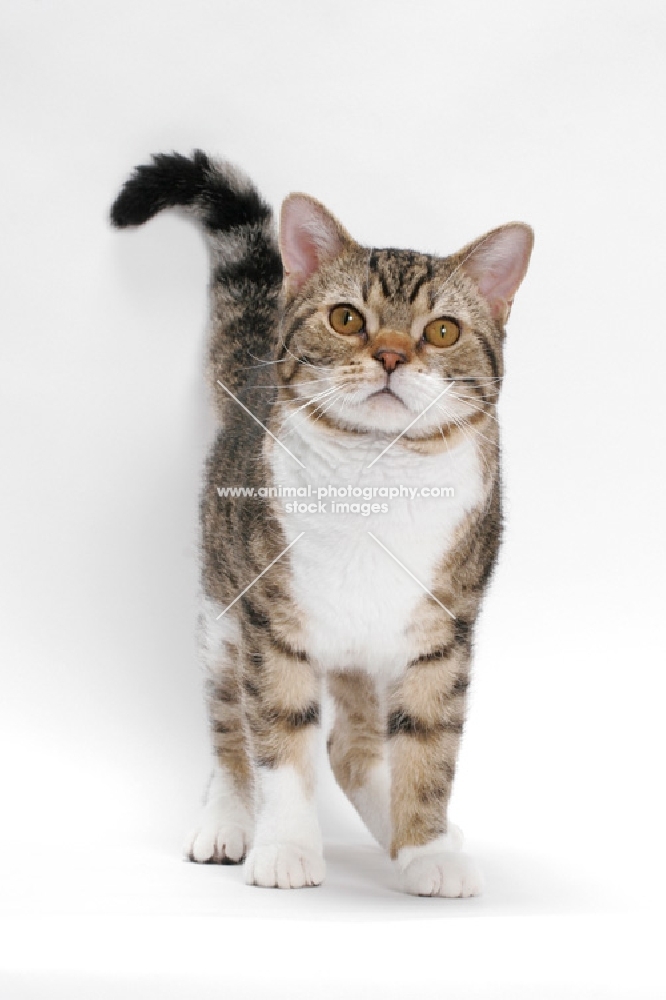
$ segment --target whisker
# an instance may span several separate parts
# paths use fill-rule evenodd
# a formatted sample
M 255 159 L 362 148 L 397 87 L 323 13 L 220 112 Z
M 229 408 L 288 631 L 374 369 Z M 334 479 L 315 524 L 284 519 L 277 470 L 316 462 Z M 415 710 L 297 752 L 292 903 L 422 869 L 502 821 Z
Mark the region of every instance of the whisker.
M 468 441 L 470 444 L 474 445 L 474 441 L 469 434 L 469 430 L 476 431 L 476 429 L 459 418 L 454 414 L 446 410 L 444 400 L 440 403 L 436 404 L 436 409 L 441 412 L 446 422 L 453 423 Z M 487 458 L 480 449 L 478 453 L 484 466 L 486 473 L 492 473 Z M 486 439 L 490 445 L 495 445 Z
M 462 417 L 457 417 L 456 420 L 462 431 L 463 428 L 470 431 L 488 443 L 491 447 L 496 448 L 497 446 L 497 442 L 491 440 L 477 428 Z
M 307 360 L 302 359 L 293 354 L 293 353 L 287 346 L 286 350 L 293 360 L 294 360 L 299 364 L 308 367 L 312 368 L 318 371 L 324 371 L 327 369 L 323 366 L 318 366 L 314 364 Z
M 326 413 L 336 401 L 339 396 L 342 392 L 342 387 L 338 394 L 334 394 L 331 398 L 325 401 L 326 404 L 322 410 L 320 403 L 314 410 L 315 414 L 319 408 L 321 411 L 315 419 L 315 423 L 316 422 L 323 417 Z
M 492 413 L 480 406 L 476 405 L 470 401 L 469 397 L 464 397 L 455 393 L 451 393 L 452 398 L 461 400 L 465 405 L 470 407 L 476 411 L 483 414 L 498 423 L 499 423 L 498 418 Z
M 463 404 L 489 416 L 497 422 L 497 418 L 484 407 L 490 407 L 494 404 L 488 400 L 484 393 L 481 398 L 477 395 L 472 396 L 457 392 L 454 389 L 448 393 L 449 399 L 459 399 Z M 422 382 L 426 382 L 430 384 L 435 383 L 435 388 L 439 389 L 442 381 L 458 381 L 458 376 L 453 376 L 447 380 L 442 377 L 429 372 L 418 372 L 417 375 Z M 478 403 L 483 403 L 483 406 L 476 406 L 470 401 L 473 399 Z
M 245 366 L 239 368 L 236 370 L 247 370 L 284 363 L 286 359 L 272 360 L 266 360 L 258 358 L 249 351 L 247 351 L 248 356 L 259 362 L 257 365 Z
M 306 399 L 305 402 L 298 407 L 287 416 L 282 422 L 282 426 L 285 426 L 295 416 L 309 405 L 336 392 L 336 390 L 344 388 L 346 386 L 337 384 L 326 389 Z M 286 401 L 283 405 L 287 406 L 293 401 Z
M 325 399 L 316 404 L 312 412 L 313 415 L 325 405 L 328 409 L 328 404 L 333 402 L 337 395 L 343 391 L 343 387 L 335 387 L 331 395 Z M 281 436 L 285 438 L 297 432 L 298 426 L 295 424 L 284 433 L 283 432 L 288 420 L 297 415 L 305 407 L 298 407 L 300 408 L 289 416 L 281 425 Z M 315 422 L 320 418 L 316 417 Z
M 477 428 L 462 418 L 456 418 L 456 424 L 460 427 L 461 431 L 468 432 L 475 434 L 493 448 L 497 449 L 497 442 L 491 440 L 487 437 Z
M 297 384 L 301 386 L 309 386 L 309 385 L 324 381 L 330 381 L 335 380 L 339 377 L 337 373 L 326 376 L 322 376 L 318 378 L 309 378 L 305 380 L 298 383 Z

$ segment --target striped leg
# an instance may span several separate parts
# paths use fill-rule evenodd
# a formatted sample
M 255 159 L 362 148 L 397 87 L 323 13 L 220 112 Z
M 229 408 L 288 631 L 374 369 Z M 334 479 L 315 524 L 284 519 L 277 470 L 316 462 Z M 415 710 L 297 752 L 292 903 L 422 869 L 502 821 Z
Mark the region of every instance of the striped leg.
M 469 661 L 467 652 L 457 644 L 441 650 L 441 655 L 425 656 L 410 665 L 401 680 L 389 693 L 388 728 L 392 782 L 391 791 L 392 835 L 390 853 L 400 866 L 405 891 L 418 895 L 463 896 L 477 895 L 482 889 L 481 876 L 472 860 L 459 852 L 461 836 L 457 828 L 448 825 L 447 811 L 464 720 Z
M 205 804 L 197 824 L 186 839 L 185 853 L 189 860 L 198 862 L 237 863 L 243 860 L 251 841 L 252 831 L 253 787 L 251 762 L 244 724 L 240 673 L 237 623 L 231 618 L 218 621 L 219 607 L 213 602 L 205 600 L 200 620 L 200 644 L 202 657 L 208 671 L 207 698 L 215 765 L 209 785 Z
M 255 651 L 247 656 L 244 678 L 255 768 L 256 808 L 257 823 L 253 846 L 246 861 L 245 875 L 247 883 L 268 887 L 291 888 L 321 884 L 325 874 L 322 841 L 315 804 L 315 760 L 320 714 L 320 680 L 303 652 L 294 650 L 267 631 L 259 637 L 254 636 Z
M 327 744 L 330 763 L 337 782 L 355 807 L 367 827 L 381 846 L 388 850 L 391 838 L 390 805 L 390 776 L 383 711 L 380 702 L 380 694 L 372 677 L 363 671 L 337 671 L 328 674 L 328 687 L 335 704 L 335 719 Z

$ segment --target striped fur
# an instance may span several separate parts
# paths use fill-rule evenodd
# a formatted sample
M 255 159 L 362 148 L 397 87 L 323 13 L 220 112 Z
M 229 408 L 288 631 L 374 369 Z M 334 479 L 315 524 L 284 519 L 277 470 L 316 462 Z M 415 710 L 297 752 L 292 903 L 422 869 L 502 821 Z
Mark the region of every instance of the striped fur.
M 319 884 L 325 873 L 315 807 L 314 747 L 320 724 L 321 687 L 325 677 L 336 709 L 327 747 L 335 778 L 402 871 L 407 892 L 465 896 L 479 891 L 480 882 L 469 861 L 452 860 L 460 841 L 446 817 L 465 716 L 475 620 L 498 553 L 502 521 L 497 410 L 503 366 L 504 324 L 529 258 L 531 232 L 519 223 L 493 231 L 450 257 L 360 246 L 319 203 L 300 195 L 286 199 L 279 242 L 270 210 L 244 173 L 197 151 L 190 157 L 160 154 L 130 177 L 112 208 L 112 221 L 120 227 L 142 224 L 162 209 L 178 207 L 199 222 L 209 246 L 211 315 L 207 376 L 221 428 L 208 459 L 201 501 L 202 575 L 201 650 L 208 674 L 207 694 L 216 770 L 203 814 L 185 849 L 193 861 L 236 862 L 248 853 L 247 881 L 286 887 Z M 356 483 L 383 447 L 387 456 L 375 468 L 386 485 L 408 476 L 420 486 L 435 474 L 456 476 L 456 500 L 446 507 L 409 502 L 380 520 L 288 518 L 281 500 L 217 496 L 217 485 L 241 485 L 254 489 L 336 473 Z M 442 351 L 425 339 L 425 325 L 441 315 L 455 319 L 461 331 L 459 343 Z M 365 323 L 359 335 L 345 336 L 331 328 L 331 309 L 342 302 L 360 313 Z M 367 537 L 370 530 L 420 572 L 405 576 Z

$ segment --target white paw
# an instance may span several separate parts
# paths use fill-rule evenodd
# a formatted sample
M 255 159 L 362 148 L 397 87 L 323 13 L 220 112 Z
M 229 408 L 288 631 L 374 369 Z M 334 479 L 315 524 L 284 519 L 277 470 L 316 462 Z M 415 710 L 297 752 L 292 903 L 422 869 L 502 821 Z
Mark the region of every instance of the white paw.
M 428 855 L 422 855 L 413 859 L 404 867 L 402 875 L 404 891 L 415 895 L 448 897 L 452 898 L 478 896 L 483 890 L 483 879 L 475 862 L 467 855 L 455 852 L 439 852 Z
M 241 862 L 246 855 L 252 839 L 253 821 L 251 814 L 237 792 L 229 775 L 218 766 L 214 770 L 209 786 L 206 802 L 196 825 L 185 840 L 184 847 L 185 857 L 193 862 L 228 864 Z
M 315 886 L 321 884 L 325 875 L 325 863 L 322 856 L 318 851 L 293 844 L 278 844 L 253 847 L 248 855 L 245 865 L 245 880 L 247 884 L 269 887 L 286 888 L 298 888 L 306 886 Z
M 246 855 L 249 845 L 249 839 L 246 829 L 242 826 L 234 822 L 219 820 L 204 819 L 199 827 L 192 831 L 186 839 L 184 847 L 185 856 L 191 861 L 202 863 L 240 863 Z

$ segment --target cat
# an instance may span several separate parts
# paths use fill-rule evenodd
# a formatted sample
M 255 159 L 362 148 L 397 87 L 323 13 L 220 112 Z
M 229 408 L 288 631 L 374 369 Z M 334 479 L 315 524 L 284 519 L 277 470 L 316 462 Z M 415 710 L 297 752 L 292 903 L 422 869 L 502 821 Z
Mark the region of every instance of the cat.
M 497 405 L 502 380 L 505 325 L 532 251 L 533 230 L 521 222 L 498 227 L 448 257 L 361 246 L 320 202 L 305 194 L 291 194 L 282 205 L 278 237 L 270 208 L 244 173 L 197 150 L 191 157 L 161 153 L 131 174 L 111 208 L 116 227 L 139 226 L 164 208 L 180 208 L 202 226 L 211 255 L 211 323 L 206 374 L 220 428 L 207 461 L 201 501 L 202 609 L 199 624 L 215 764 L 201 818 L 186 844 L 185 856 L 195 862 L 242 863 L 248 884 L 286 888 L 320 885 L 326 873 L 314 797 L 322 688 L 325 683 L 336 711 L 326 745 L 334 776 L 377 841 L 396 863 L 402 888 L 413 895 L 464 897 L 482 892 L 482 876 L 447 813 L 465 714 L 475 620 L 496 559 L 501 533 L 500 456 Z

